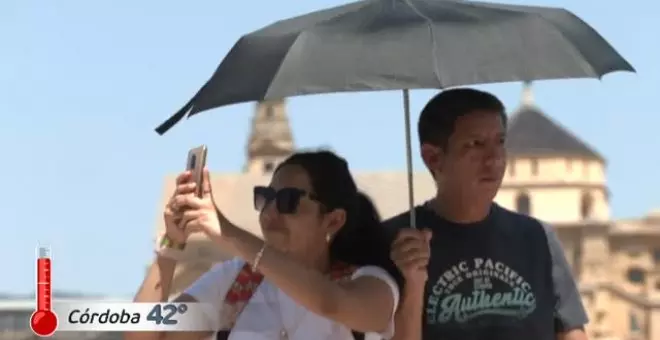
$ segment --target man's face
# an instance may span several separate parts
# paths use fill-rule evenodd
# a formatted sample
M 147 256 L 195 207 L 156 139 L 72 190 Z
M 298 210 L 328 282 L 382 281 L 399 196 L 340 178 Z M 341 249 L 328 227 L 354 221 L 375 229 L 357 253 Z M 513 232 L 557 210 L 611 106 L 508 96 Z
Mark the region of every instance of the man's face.
M 458 118 L 455 123 L 453 135 L 451 135 L 445 148 L 426 144 L 422 146 L 422 156 L 439 184 L 444 190 L 462 197 L 474 199 L 493 199 L 499 189 L 506 167 L 506 151 L 504 147 L 506 132 L 501 116 L 498 112 L 488 111 L 476 111 Z

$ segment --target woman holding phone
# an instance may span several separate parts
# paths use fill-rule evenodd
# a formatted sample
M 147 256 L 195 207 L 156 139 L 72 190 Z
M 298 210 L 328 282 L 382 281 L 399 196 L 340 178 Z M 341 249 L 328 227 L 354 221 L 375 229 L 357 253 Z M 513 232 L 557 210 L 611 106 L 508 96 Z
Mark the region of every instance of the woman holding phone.
M 208 172 L 204 170 L 201 198 L 194 194 L 196 186 L 188 171 L 178 176 L 176 190 L 165 210 L 167 236 L 176 243 L 159 252 L 136 297 L 135 302 L 158 302 L 167 300 L 176 262 L 171 255 L 178 244 L 183 244 L 191 233 L 204 233 L 214 242 L 237 258 L 217 264 L 175 300 L 181 302 L 202 302 L 212 304 L 216 309 L 207 315 L 209 324 L 218 325 L 218 332 L 158 333 L 140 332 L 126 333 L 125 340 L 200 340 L 205 338 L 240 340 L 263 339 L 318 340 L 361 340 L 370 332 L 388 340 L 393 334 L 393 316 L 398 304 L 401 280 L 398 272 L 389 259 L 389 244 L 372 201 L 358 191 L 345 160 L 328 151 L 295 153 L 277 167 L 269 186 L 254 188 L 254 200 L 264 240 L 232 224 L 213 200 Z

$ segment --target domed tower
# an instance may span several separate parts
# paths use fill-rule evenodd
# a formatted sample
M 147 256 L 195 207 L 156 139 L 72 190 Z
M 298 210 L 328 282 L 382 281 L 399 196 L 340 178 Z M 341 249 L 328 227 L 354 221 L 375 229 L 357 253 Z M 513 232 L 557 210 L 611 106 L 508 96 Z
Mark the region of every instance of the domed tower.
M 607 222 L 610 214 L 606 176 L 606 161 L 600 154 L 558 123 L 545 114 L 534 102 L 531 84 L 527 83 L 524 88 L 520 107 L 509 118 L 506 147 L 508 152 L 508 165 L 501 191 L 496 200 L 504 206 L 554 224 L 568 224 L 588 222 Z
M 294 152 L 295 147 L 291 130 L 286 110 L 285 100 L 259 102 L 256 104 L 255 113 L 252 119 L 251 130 L 247 147 L 247 159 L 244 171 L 251 174 L 267 174 L 273 171 L 279 163 Z
M 582 284 L 595 284 L 608 279 L 606 260 L 609 254 L 609 244 L 608 233 L 610 222 L 610 212 L 606 174 L 606 161 L 601 155 L 565 128 L 548 116 L 534 103 L 531 84 L 527 83 L 524 87 L 520 106 L 509 118 L 507 141 L 508 163 L 503 183 L 496 200 L 501 205 L 515 211 L 533 216 L 552 225 L 561 241 L 568 261 L 578 282 Z

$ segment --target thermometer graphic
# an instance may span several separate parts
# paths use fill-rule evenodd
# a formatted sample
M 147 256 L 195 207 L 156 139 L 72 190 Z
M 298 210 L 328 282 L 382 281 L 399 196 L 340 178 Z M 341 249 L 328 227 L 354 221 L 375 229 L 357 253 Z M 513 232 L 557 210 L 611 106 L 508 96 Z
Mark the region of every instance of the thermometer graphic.
M 36 296 L 37 307 L 30 320 L 30 326 L 33 332 L 38 336 L 47 337 L 52 335 L 56 330 L 58 323 L 57 315 L 52 310 L 51 263 L 50 248 L 46 247 L 38 247 L 38 255 L 36 263 L 37 267 Z

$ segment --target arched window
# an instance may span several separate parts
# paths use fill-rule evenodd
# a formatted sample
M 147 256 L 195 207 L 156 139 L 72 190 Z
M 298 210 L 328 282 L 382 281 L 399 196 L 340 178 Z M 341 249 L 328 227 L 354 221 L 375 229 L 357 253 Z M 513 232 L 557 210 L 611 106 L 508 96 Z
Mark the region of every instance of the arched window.
M 527 193 L 521 192 L 523 193 L 519 193 L 516 199 L 516 211 L 522 214 L 531 215 L 531 201 L 530 197 Z
M 589 177 L 590 164 L 587 160 L 583 160 L 582 167 L 582 174 L 584 178 L 584 179 L 588 179 Z
M 575 243 L 573 253 L 573 263 L 572 267 L 574 276 L 576 280 L 580 278 L 581 276 L 583 249 L 582 243 L 583 242 L 579 241 Z
M 531 162 L 530 167 L 531 165 L 531 174 L 535 176 L 538 175 L 539 171 L 539 167 L 538 160 L 536 159 L 532 159 Z
M 637 317 L 634 312 L 629 312 L 630 327 L 629 328 L 631 333 L 636 333 L 641 331 L 641 328 L 640 323 Z
M 645 273 L 642 269 L 638 268 L 630 268 L 627 272 L 627 280 L 633 283 L 643 284 L 645 280 Z
M 584 192 L 581 198 L 580 209 L 582 219 L 588 219 L 592 216 L 593 200 L 592 195 L 586 192 Z
M 270 161 L 266 161 L 264 164 L 263 169 L 265 173 L 270 173 L 275 169 L 275 165 L 274 162 Z
M 514 177 L 516 174 L 516 163 L 515 159 L 509 159 L 508 162 L 509 175 L 510 177 Z

